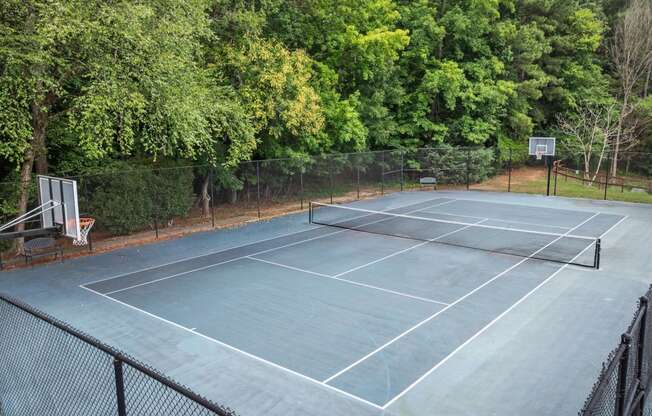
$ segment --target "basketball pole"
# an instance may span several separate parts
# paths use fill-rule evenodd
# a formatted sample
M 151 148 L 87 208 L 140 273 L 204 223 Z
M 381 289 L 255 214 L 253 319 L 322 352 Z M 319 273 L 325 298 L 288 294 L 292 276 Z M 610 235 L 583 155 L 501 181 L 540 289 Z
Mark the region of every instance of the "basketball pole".
M 550 156 L 546 155 L 545 158 L 546 163 L 547 167 L 547 191 L 546 196 L 550 196 L 551 175 L 552 171 L 552 166 L 553 156 Z

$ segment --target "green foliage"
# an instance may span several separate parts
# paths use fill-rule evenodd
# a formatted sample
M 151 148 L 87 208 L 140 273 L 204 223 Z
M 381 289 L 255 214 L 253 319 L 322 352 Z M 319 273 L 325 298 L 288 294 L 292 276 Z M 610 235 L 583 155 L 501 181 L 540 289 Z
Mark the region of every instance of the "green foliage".
M 251 3 L 238 0 L 145 0 L 137 2 L 6 0 L 0 16 L 0 175 L 6 175 L 20 165 L 31 150 L 39 151 L 36 132 L 45 131 L 48 164 L 55 173 L 96 172 L 116 160 L 144 160 L 171 159 L 195 161 L 216 167 L 215 182 L 222 188 L 237 189 L 245 186 L 236 173 L 239 162 L 255 158 L 288 158 L 299 164 L 310 155 L 378 149 L 409 149 L 455 145 L 499 148 L 498 160 L 504 163 L 508 148 L 513 149 L 515 163 L 525 160 L 525 144 L 532 132 L 554 134 L 556 116 L 578 112 L 581 102 L 607 103 L 613 91 L 604 46 L 615 16 L 624 6 L 623 1 L 537 0 L 269 0 Z M 645 146 L 652 144 L 648 126 L 643 134 Z M 649 106 L 641 105 L 639 112 L 647 112 Z
M 163 166 L 158 169 L 147 168 L 134 170 L 132 165 L 125 162 L 115 162 L 104 168 L 115 173 L 106 173 L 78 178 L 80 193 L 80 207 L 97 220 L 97 227 L 116 235 L 126 234 L 151 228 L 156 220 L 161 225 L 174 218 L 188 214 L 193 202 L 193 168 Z

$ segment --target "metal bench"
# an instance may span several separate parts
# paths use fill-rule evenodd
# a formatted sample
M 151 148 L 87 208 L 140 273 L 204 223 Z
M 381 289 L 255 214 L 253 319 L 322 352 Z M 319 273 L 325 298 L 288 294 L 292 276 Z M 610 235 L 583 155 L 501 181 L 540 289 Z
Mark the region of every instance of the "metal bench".
M 59 255 L 62 262 L 63 260 L 63 247 L 56 245 L 56 239 L 51 237 L 38 237 L 25 242 L 24 247 L 25 264 L 32 264 L 35 258 L 54 255 L 56 260 Z
M 419 182 L 422 187 L 425 186 L 432 186 L 433 190 L 437 190 L 437 181 L 435 177 L 424 177 L 420 178 Z

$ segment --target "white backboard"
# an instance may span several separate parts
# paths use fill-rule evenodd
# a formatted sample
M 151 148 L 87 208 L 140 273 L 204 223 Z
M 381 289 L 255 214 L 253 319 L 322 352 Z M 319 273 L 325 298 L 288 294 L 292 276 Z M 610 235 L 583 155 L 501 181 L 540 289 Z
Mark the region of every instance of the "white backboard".
M 79 210 L 78 202 L 77 185 L 76 181 L 67 179 L 39 175 L 37 178 L 39 201 L 40 205 L 51 201 L 62 204 L 48 211 L 46 206 L 41 215 L 43 229 L 56 226 L 61 226 L 63 235 L 74 239 L 78 239 L 80 235 Z
M 537 155 L 537 149 L 543 149 L 545 145 L 545 151 L 544 156 L 554 156 L 556 148 L 556 139 L 553 137 L 529 137 L 529 155 L 533 156 Z

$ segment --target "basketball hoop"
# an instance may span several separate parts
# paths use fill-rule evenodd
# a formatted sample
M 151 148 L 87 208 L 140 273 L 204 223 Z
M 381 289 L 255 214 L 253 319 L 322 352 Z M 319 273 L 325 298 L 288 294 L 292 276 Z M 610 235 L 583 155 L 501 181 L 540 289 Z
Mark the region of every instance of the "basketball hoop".
M 545 154 L 545 152 L 541 151 L 537 151 L 536 154 L 536 159 L 538 160 L 542 160 L 542 159 Z
M 85 217 L 81 217 L 79 220 L 80 230 L 80 234 L 78 239 L 73 240 L 73 244 L 77 246 L 84 246 L 88 244 L 88 237 L 89 233 L 95 222 L 95 218 Z

